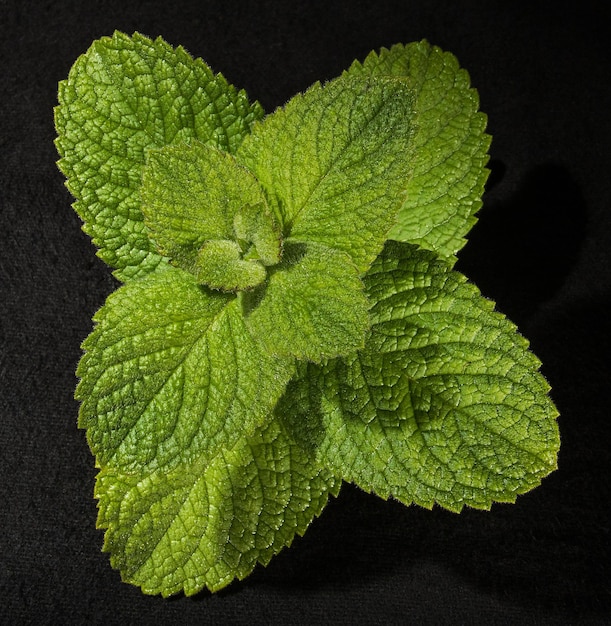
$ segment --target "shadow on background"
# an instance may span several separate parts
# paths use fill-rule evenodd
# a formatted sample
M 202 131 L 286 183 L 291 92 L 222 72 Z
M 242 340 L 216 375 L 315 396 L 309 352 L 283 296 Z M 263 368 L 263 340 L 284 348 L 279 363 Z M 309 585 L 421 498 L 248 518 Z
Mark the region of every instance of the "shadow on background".
M 576 261 L 585 232 L 586 207 L 580 190 L 564 167 L 554 164 L 545 164 L 531 170 L 510 199 L 485 203 L 478 216 L 479 220 L 468 237 L 468 242 L 459 255 L 459 261 L 456 267 L 478 285 L 483 294 L 495 300 L 499 309 L 519 325 L 530 317 L 541 304 L 552 297 L 560 288 Z M 502 163 L 493 160 L 490 164 L 491 173 L 486 188 L 492 191 L 502 182 L 505 168 Z

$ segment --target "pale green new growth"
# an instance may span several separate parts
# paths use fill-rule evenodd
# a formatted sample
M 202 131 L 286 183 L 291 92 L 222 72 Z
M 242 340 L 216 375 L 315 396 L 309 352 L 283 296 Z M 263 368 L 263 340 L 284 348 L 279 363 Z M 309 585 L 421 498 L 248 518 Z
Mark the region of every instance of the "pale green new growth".
M 266 271 L 262 264 L 255 261 L 243 259 L 240 246 L 237 242 L 229 240 L 209 240 L 204 243 L 200 249 L 194 264 L 194 272 L 199 281 L 213 288 L 228 291 L 241 291 L 256 287 L 266 280 Z
M 274 219 L 270 211 L 264 203 L 257 204 L 247 204 L 241 207 L 234 218 L 233 225 L 235 236 L 249 258 L 260 260 L 263 265 L 271 267 L 280 261 L 282 250 L 282 239 L 279 225 Z
M 423 42 L 381 50 L 325 85 L 316 84 L 269 116 L 200 61 L 162 41 L 118 33 L 94 42 L 60 85 L 55 117 L 60 165 L 86 230 L 123 284 L 97 313 L 78 368 L 79 425 L 85 430 L 98 467 L 99 527 L 106 530 L 104 548 L 124 579 L 155 595 L 218 590 L 268 561 L 304 531 L 345 479 L 386 498 L 459 511 L 465 506 L 489 509 L 493 502 L 512 502 L 555 468 L 559 443 L 556 414 L 537 360 L 514 326 L 451 266 L 481 205 L 489 140 L 475 90 L 453 56 Z
M 172 146 L 148 152 L 141 186 L 142 208 L 146 224 L 160 254 L 170 258 L 172 263 L 189 271 L 194 271 L 199 251 L 207 240 L 235 240 L 234 220 L 249 205 L 265 205 L 265 199 L 261 188 L 253 175 L 237 163 L 231 155 L 196 142 L 188 146 Z

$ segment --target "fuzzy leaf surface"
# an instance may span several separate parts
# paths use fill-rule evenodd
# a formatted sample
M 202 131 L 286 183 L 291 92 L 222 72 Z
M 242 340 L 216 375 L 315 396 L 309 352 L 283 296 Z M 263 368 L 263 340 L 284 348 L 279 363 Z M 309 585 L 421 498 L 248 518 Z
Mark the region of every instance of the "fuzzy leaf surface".
M 206 240 L 234 239 L 234 220 L 242 207 L 266 202 L 262 190 L 254 176 L 236 162 L 230 154 L 200 143 L 188 145 L 169 146 L 148 152 L 141 193 L 146 224 L 161 253 L 173 259 L 188 263 Z
M 223 450 L 210 461 L 197 457 L 168 471 L 162 470 L 127 472 L 111 467 L 102 470 L 97 479 L 96 496 L 99 500 L 98 526 L 106 529 L 104 550 L 110 553 L 113 566 L 120 570 L 124 580 L 141 587 L 145 593 L 167 596 L 182 591 L 189 596 L 205 588 L 215 591 L 238 579 L 246 577 L 258 563 L 265 564 L 297 535 L 302 535 L 315 517 L 321 513 L 330 494 L 337 495 L 340 483 L 312 460 L 289 437 L 278 421 L 270 420 L 264 428 L 239 439 L 232 448 Z
M 364 278 L 371 305 L 372 331 L 363 350 L 346 358 L 332 360 L 321 367 L 309 365 L 289 387 L 278 413 L 290 421 L 289 430 L 335 474 L 385 498 L 391 496 L 409 505 L 413 502 L 428 508 L 435 503 L 457 512 L 465 505 L 488 509 L 493 501 L 509 502 L 534 487 L 555 468 L 559 441 L 555 408 L 548 396 L 549 387 L 539 371 L 540 362 L 528 349 L 527 341 L 516 332 L 515 326 L 493 308 L 464 277 L 426 251 L 405 244 L 389 243 Z
M 293 373 L 292 361 L 268 356 L 253 339 L 245 326 L 239 303 L 235 297 L 201 287 L 189 273 L 170 267 L 164 272 L 156 272 L 140 280 L 127 283 L 113 293 L 95 317 L 96 327 L 83 346 L 85 350 L 77 371 L 81 379 L 75 396 L 82 401 L 78 424 L 87 430 L 88 441 L 100 467 L 110 465 L 128 470 L 167 468 L 196 457 L 212 459 L 221 447 L 231 447 L 242 435 L 251 433 L 266 419 Z
M 344 76 L 393 77 L 401 80 L 414 95 L 411 121 L 414 131 L 406 156 L 410 164 L 405 172 L 409 179 L 405 201 L 388 238 L 415 243 L 450 259 L 465 245 L 465 237 L 476 221 L 475 214 L 482 205 L 481 198 L 488 173 L 486 167 L 490 138 L 485 132 L 487 118 L 479 110 L 479 98 L 476 90 L 471 87 L 468 72 L 460 67 L 455 56 L 423 41 L 370 53 L 363 63 L 355 62 Z
M 74 64 L 67 79 L 59 84 L 59 105 L 55 111 L 55 123 L 58 134 L 56 144 L 61 157 L 58 165 L 67 177 L 67 186 L 76 199 L 74 207 L 84 222 L 84 230 L 91 236 L 101 258 L 115 270 L 115 276 L 123 281 L 146 274 L 164 262 L 147 235 L 142 213 L 139 192 L 146 151 L 151 148 L 197 140 L 229 152 L 235 151 L 255 120 L 264 116 L 260 105 L 250 103 L 245 93 L 230 86 L 221 74 L 215 75 L 201 59 L 194 59 L 181 47 L 173 48 L 160 38 L 153 41 L 137 33 L 131 37 L 117 31 L 113 36 L 99 39 Z
M 285 246 L 283 261 L 260 290 L 244 295 L 247 326 L 269 353 L 283 357 L 293 356 L 299 359 L 319 362 L 325 358 L 349 353 L 363 346 L 366 332 L 369 327 L 368 303 L 358 271 L 346 253 L 317 244 L 300 244 L 290 243 Z
M 407 181 L 405 176 L 407 147 L 413 132 L 412 118 L 413 94 L 401 81 L 391 79 L 343 78 L 324 85 L 316 84 L 256 125 L 237 151 L 237 158 L 253 172 L 265 190 L 287 240 L 302 243 L 317 243 L 345 252 L 361 272 L 366 270 L 381 249 L 404 197 Z
M 196 275 L 209 286 L 228 290 L 259 284 L 265 277 L 265 269 L 254 261 L 242 261 L 240 248 L 236 240 L 241 238 L 260 239 L 252 213 L 263 216 L 259 220 L 270 227 L 264 232 L 264 248 L 271 249 L 275 243 L 275 254 L 279 256 L 280 242 L 272 240 L 276 233 L 270 232 L 271 224 L 263 219 L 269 214 L 263 192 L 254 176 L 236 162 L 231 155 L 200 143 L 188 145 L 170 146 L 149 152 L 144 170 L 141 194 L 146 225 L 160 253 L 169 258 L 172 263 Z M 242 227 L 245 213 L 250 216 L 250 230 L 241 227 L 236 234 L 235 221 Z M 233 248 L 233 252 L 230 264 L 227 256 Z M 217 242 L 206 247 L 207 242 Z M 219 254 L 214 253 L 219 247 Z

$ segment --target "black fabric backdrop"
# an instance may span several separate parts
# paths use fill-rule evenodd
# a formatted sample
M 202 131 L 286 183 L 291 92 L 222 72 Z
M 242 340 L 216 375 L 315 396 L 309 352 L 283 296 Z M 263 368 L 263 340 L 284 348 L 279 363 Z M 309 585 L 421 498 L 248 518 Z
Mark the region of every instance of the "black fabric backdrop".
M 0 2 L 0 587 L 0 623 L 421 624 L 498 624 L 611 623 L 609 572 L 610 383 L 611 217 L 610 33 L 601 12 L 586 2 L 353 2 L 109 1 Z M 482 110 L 489 115 L 492 172 L 480 217 L 458 266 L 519 325 L 541 359 L 561 416 L 560 469 L 514 505 L 496 505 L 490 513 L 469 510 L 460 515 L 385 502 L 347 485 L 303 537 L 246 580 L 218 593 L 162 600 L 121 582 L 101 549 L 103 534 L 95 529 L 96 505 L 92 495 L 95 471 L 83 432 L 76 428 L 75 375 L 82 340 L 91 330 L 91 316 L 117 284 L 82 230 L 55 162 L 53 117 L 57 83 L 92 40 L 117 30 L 158 36 L 187 48 L 271 110 L 313 82 L 331 78 L 372 49 L 424 38 L 455 53 L 479 90 Z

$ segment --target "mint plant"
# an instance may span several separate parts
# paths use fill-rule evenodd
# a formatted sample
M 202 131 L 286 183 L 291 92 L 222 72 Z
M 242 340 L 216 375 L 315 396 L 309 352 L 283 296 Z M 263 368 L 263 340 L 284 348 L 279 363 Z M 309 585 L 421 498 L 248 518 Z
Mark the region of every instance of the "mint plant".
M 269 115 L 201 61 L 159 39 L 118 33 L 94 42 L 61 83 L 55 117 L 59 163 L 87 232 L 121 284 L 97 313 L 78 368 L 79 427 L 84 428 L 99 471 L 94 492 L 99 501 L 98 527 L 106 529 L 104 548 L 124 579 L 151 594 L 195 593 L 204 588 L 215 591 L 248 574 L 302 534 L 345 480 L 384 497 L 430 508 L 435 504 L 457 512 L 466 506 L 488 510 L 493 502 L 512 502 L 555 468 L 559 441 L 555 409 L 537 359 L 515 327 L 452 266 L 481 205 L 489 143 L 476 92 L 453 56 L 423 41 L 374 53 L 325 85 L 316 84 Z

